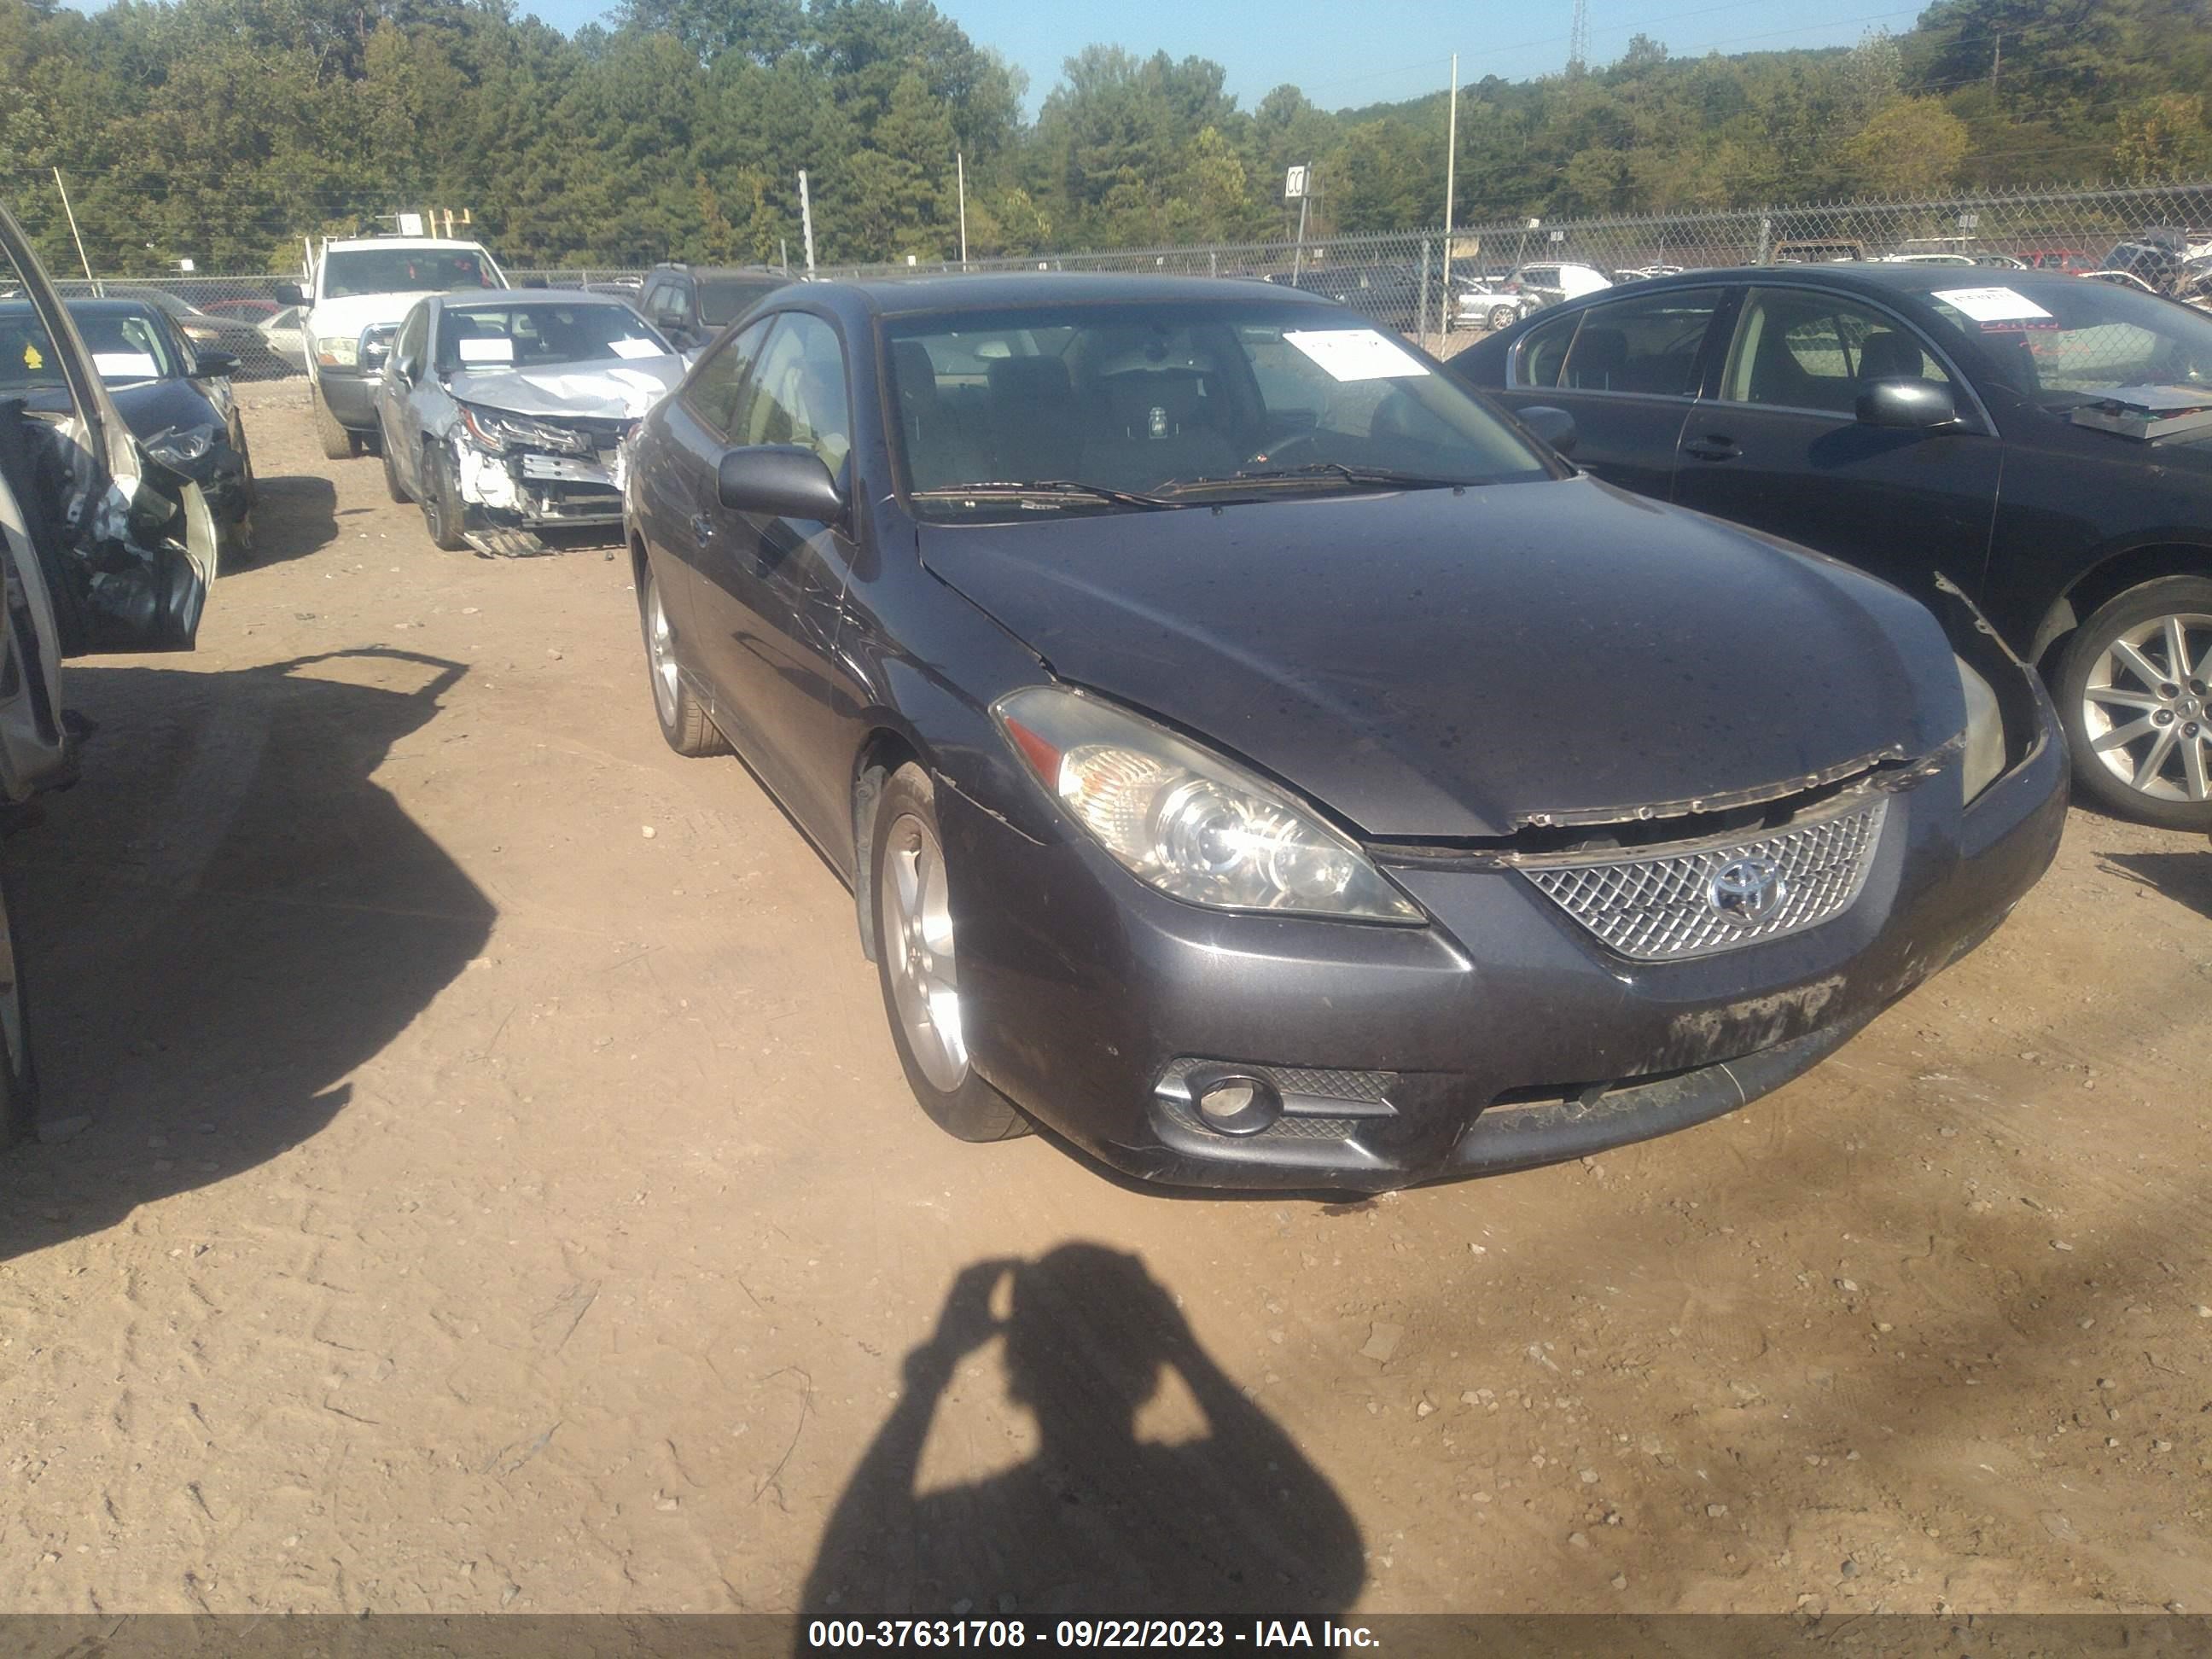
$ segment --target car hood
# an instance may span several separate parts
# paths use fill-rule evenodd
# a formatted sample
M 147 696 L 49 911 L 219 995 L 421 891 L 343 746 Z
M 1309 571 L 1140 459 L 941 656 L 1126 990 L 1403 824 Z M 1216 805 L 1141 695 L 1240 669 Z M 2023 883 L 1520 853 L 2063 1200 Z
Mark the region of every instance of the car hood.
M 1152 712 L 1260 764 L 1371 836 L 1444 839 L 1500 836 L 1551 815 L 1612 815 L 1785 787 L 1887 751 L 1917 757 L 1955 735 L 1960 702 L 1929 689 L 1950 673 L 1949 648 L 1933 616 L 1898 590 L 1823 558 L 1583 478 L 1468 489 L 1298 500 L 1223 508 L 1063 517 L 1008 526 L 921 526 L 924 565 L 1039 653 L 1057 675 Z
M 525 415 L 616 419 L 641 417 L 683 378 L 684 365 L 677 356 L 659 355 L 637 359 L 609 359 L 539 369 L 486 367 L 448 374 L 443 380 L 448 392 L 459 401 Z
M 313 306 L 305 330 L 315 337 L 356 337 L 372 325 L 399 323 L 415 303 L 435 290 L 349 295 L 323 300 Z

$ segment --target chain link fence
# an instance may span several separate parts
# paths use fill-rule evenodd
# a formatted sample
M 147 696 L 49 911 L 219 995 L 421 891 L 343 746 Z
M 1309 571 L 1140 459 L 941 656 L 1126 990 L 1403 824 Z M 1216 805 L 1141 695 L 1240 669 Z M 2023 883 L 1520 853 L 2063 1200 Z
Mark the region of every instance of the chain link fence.
M 1869 201 L 1680 215 L 1618 216 L 1555 222 L 1522 220 L 1454 227 L 1448 246 L 1440 229 L 1310 239 L 821 267 L 821 278 L 902 278 L 944 274 L 1044 270 L 1261 279 L 1326 295 L 1444 355 L 1533 309 L 1609 283 L 1681 269 L 1856 259 L 1914 259 L 1984 268 L 1993 283 L 2008 268 L 2109 272 L 2177 297 L 2212 301 L 2212 181 L 2132 187 L 1974 194 L 1916 201 Z M 305 347 L 295 313 L 276 297 L 285 276 L 186 276 L 60 283 L 64 294 L 135 295 L 164 306 L 195 340 L 237 352 L 246 379 L 303 374 Z M 508 270 L 518 286 L 597 289 L 635 297 L 644 269 L 598 267 Z

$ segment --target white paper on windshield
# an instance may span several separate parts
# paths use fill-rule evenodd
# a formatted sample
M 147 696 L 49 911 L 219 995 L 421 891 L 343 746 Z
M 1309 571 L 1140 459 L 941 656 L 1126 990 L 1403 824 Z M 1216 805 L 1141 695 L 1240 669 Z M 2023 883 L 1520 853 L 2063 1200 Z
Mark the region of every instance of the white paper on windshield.
M 610 349 L 614 356 L 625 359 L 636 359 L 666 355 L 662 347 L 649 340 L 632 337 L 617 339 L 610 343 Z
M 1425 375 L 1430 372 L 1427 367 L 1381 333 L 1370 328 L 1285 331 L 1282 337 L 1340 383 Z
M 95 369 L 105 379 L 151 379 L 158 376 L 157 364 L 152 355 L 146 353 L 94 353 Z
M 459 339 L 456 343 L 460 361 L 466 363 L 511 363 L 514 358 L 514 343 L 511 338 L 501 337 L 471 337 Z
M 2002 286 L 1936 291 L 1931 297 L 1948 304 L 1972 320 L 1982 322 L 2014 322 L 2051 318 L 2051 313 L 2011 289 Z

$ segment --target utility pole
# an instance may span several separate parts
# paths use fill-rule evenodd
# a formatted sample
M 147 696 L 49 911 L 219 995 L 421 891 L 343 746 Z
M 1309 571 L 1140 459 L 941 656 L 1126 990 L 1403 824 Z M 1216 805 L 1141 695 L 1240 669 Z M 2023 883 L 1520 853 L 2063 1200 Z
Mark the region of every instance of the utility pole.
M 2001 75 L 2002 59 L 2002 31 L 1998 30 L 1995 34 L 1992 67 L 1990 81 L 1992 94 L 1997 91 Z
M 1443 270 L 1447 306 L 1449 302 L 1452 262 L 1452 234 L 1455 180 L 1457 74 L 1457 53 L 1451 56 L 1451 88 L 1449 107 L 1447 157 L 1447 184 L 1443 211 Z
M 806 269 L 810 279 L 816 272 L 815 251 L 807 171 L 801 168 L 797 173 L 802 216 L 803 240 Z
M 956 163 L 957 183 L 961 262 L 964 270 L 969 262 L 968 240 L 965 212 L 964 167 L 964 154 L 956 151 Z
M 66 190 L 60 169 L 57 166 L 53 171 L 66 216 L 87 280 L 93 280 L 93 276 Z

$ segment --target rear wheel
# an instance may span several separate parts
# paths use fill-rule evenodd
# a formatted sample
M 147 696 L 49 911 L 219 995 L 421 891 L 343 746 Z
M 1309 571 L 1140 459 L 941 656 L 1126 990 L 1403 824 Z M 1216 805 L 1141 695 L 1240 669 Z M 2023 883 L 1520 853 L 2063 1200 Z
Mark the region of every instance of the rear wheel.
M 464 514 L 451 459 L 441 445 L 427 443 L 423 450 L 420 476 L 422 487 L 420 501 L 426 527 L 434 544 L 442 550 L 459 551 L 469 547 L 462 533 Z
M 2119 595 L 2094 611 L 2068 641 L 2059 668 L 2057 697 L 2073 754 L 2076 781 L 2082 792 L 2118 814 L 2178 830 L 2212 831 L 2212 579 L 2172 576 L 2142 584 Z
M 721 752 L 728 747 L 681 675 L 660 586 L 647 561 L 641 564 L 639 593 L 641 622 L 656 717 L 667 745 L 678 755 L 693 757 Z
M 963 1141 L 990 1142 L 1026 1134 L 1028 1121 L 973 1069 L 967 1045 L 946 863 L 935 813 L 932 781 L 920 765 L 901 766 L 884 787 L 876 810 L 872 860 L 876 954 L 884 999 L 902 1068 L 918 1102 L 939 1126 Z
M 16 951 L 9 895 L 4 884 L 0 884 L 0 1146 L 29 1135 L 34 1127 L 36 1109 L 35 1073 L 29 1054 L 26 1000 Z
M 313 426 L 325 458 L 331 459 L 350 459 L 360 453 L 356 436 L 339 422 L 331 410 L 319 386 L 311 386 L 310 397 Z

